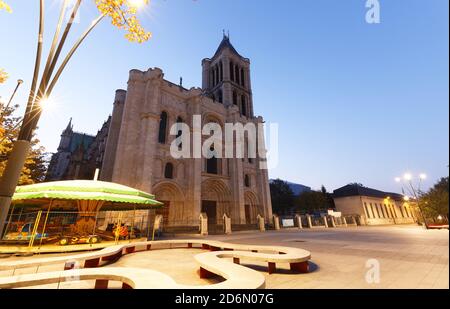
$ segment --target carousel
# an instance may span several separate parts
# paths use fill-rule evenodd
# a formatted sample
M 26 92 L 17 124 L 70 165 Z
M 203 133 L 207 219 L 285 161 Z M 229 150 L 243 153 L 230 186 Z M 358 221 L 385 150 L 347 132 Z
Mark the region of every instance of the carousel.
M 156 201 L 154 195 L 129 187 L 114 183 L 91 180 L 74 180 L 42 183 L 17 187 L 12 202 L 4 235 L 1 241 L 2 245 L 24 245 L 29 247 L 47 245 L 63 246 L 85 244 L 93 245 L 102 242 L 117 242 L 122 239 L 132 239 L 146 236 L 142 226 L 140 228 L 136 226 L 134 217 L 126 223 L 123 219 L 123 213 L 135 213 L 139 210 L 149 210 L 163 207 L 162 203 Z M 106 220 L 104 214 L 113 213 L 112 219 Z

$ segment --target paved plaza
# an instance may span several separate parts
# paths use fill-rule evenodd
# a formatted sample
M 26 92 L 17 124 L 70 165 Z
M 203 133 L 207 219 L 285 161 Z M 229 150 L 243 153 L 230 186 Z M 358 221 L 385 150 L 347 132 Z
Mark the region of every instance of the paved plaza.
M 249 266 L 244 259 L 240 263 L 266 275 L 266 288 L 291 288 L 295 289 L 312 288 L 443 288 L 449 288 L 449 230 L 428 230 L 415 226 L 385 226 L 383 227 L 363 227 L 328 229 L 288 229 L 279 231 L 255 232 L 241 232 L 226 236 L 211 236 L 207 238 L 239 244 L 267 245 L 296 247 L 308 250 L 312 253 L 311 272 L 306 274 L 292 274 L 289 270 L 289 265 L 277 264 L 277 272 L 271 275 L 267 274 L 267 265 L 263 263 L 253 262 Z M 219 279 L 200 279 L 198 275 L 198 266 L 193 257 L 199 253 L 199 249 L 171 249 L 140 252 L 124 256 L 110 267 L 128 267 L 147 268 L 163 272 L 172 277 L 177 283 L 191 285 L 202 285 L 218 282 Z M 366 275 L 373 267 L 374 261 L 379 264 L 379 282 L 366 282 Z M 93 282 L 67 282 L 59 285 L 59 288 L 88 288 L 93 286 Z M 38 272 L 54 270 L 55 266 L 42 267 Z M 58 285 L 48 285 L 47 288 L 56 288 Z M 2 260 L 19 259 L 14 256 Z M 373 264 L 365 266 L 368 261 Z M 7 273 L 0 273 L 4 277 Z

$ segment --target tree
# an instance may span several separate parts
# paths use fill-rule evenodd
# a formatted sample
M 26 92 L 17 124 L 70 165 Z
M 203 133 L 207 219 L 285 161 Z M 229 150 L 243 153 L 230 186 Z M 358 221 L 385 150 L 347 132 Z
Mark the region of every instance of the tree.
M 18 128 L 22 119 L 13 115 L 18 106 L 11 106 L 6 108 L 0 100 L 0 175 L 2 175 L 7 161 L 11 153 L 14 140 L 16 140 L 18 135 L 19 130 Z M 33 138 L 32 143 L 32 147 L 21 173 L 18 184 L 22 185 L 26 184 L 30 184 L 43 181 L 45 176 L 47 161 L 47 155 L 45 152 L 43 147 L 39 145 L 39 139 Z
M 273 212 L 279 214 L 288 212 L 292 208 L 294 207 L 294 194 L 290 187 L 288 183 L 280 179 L 276 179 L 270 183 L 270 187 L 272 206 Z
M 151 36 L 151 32 L 146 32 L 140 24 L 136 17 L 137 9 L 140 5 L 147 5 L 150 0 L 136 0 L 132 1 L 128 0 L 95 0 L 95 3 L 101 14 L 109 16 L 112 24 L 120 29 L 127 31 L 126 37 L 129 41 L 141 43 L 148 41 Z M 81 0 L 77 1 L 81 3 Z
M 305 192 L 296 197 L 295 204 L 297 211 L 304 212 L 311 212 L 319 210 L 329 209 L 333 209 L 335 208 L 333 199 L 332 194 L 328 193 L 326 188 L 322 185 L 320 191 L 313 191 Z
M 297 211 L 308 212 L 316 211 L 322 209 L 328 208 L 327 205 L 327 201 L 326 197 L 323 193 L 322 191 L 308 191 L 310 192 L 305 192 L 299 195 L 296 199 L 295 203 L 297 210 Z
M 8 74 L 4 71 L 5 70 L 0 68 L 0 84 L 4 83 L 8 78 Z
M 429 191 L 421 196 L 421 203 L 423 212 L 426 217 L 431 218 L 436 218 L 440 216 L 446 217 L 448 221 L 449 201 L 449 177 L 445 177 L 440 179 Z

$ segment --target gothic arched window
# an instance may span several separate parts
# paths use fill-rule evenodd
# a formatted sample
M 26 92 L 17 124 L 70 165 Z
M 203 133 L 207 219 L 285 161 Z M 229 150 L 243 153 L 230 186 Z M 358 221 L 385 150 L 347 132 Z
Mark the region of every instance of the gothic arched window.
M 244 182 L 246 187 L 250 187 L 251 186 L 250 177 L 249 175 L 245 175 Z
M 213 156 L 210 158 L 206 160 L 206 172 L 210 174 L 218 174 L 218 159 L 217 159 L 214 147 L 211 147 L 210 151 L 213 152 Z
M 241 69 L 241 84 L 244 88 L 245 86 L 245 74 L 244 69 Z
M 247 109 L 246 98 L 243 94 L 241 97 L 241 111 L 242 115 L 247 116 Z
M 221 62 L 220 61 L 219 66 L 220 76 L 219 81 L 223 81 L 223 63 Z
M 239 68 L 236 64 L 235 71 L 235 82 L 238 84 L 240 84 L 240 80 L 239 75 L 240 75 Z
M 216 82 L 214 86 L 217 86 L 215 85 L 219 84 L 219 66 L 216 65 L 215 72 L 216 70 Z
M 234 81 L 234 66 L 233 62 L 230 62 L 230 77 L 231 81 Z
M 218 93 L 218 101 L 221 103 L 223 103 L 223 95 L 222 90 L 219 90 Z
M 165 167 L 164 175 L 166 179 L 173 179 L 174 177 L 174 167 L 172 163 L 167 163 Z
M 233 93 L 233 105 L 238 105 L 237 100 L 237 94 L 235 90 Z
M 167 129 L 167 124 L 168 116 L 166 112 L 162 112 L 160 118 L 159 133 L 158 137 L 158 141 L 160 144 L 164 144 L 166 143 Z

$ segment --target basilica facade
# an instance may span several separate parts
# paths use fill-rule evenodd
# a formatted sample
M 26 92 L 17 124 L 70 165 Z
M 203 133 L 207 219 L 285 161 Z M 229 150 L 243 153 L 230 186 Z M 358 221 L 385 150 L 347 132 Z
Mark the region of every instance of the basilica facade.
M 261 168 L 263 159 L 259 157 L 250 157 L 248 152 L 244 157 L 223 157 L 214 155 L 210 158 L 202 157 L 198 158 L 186 157 L 175 159 L 171 152 L 171 144 L 178 136 L 170 134 L 170 128 L 175 124 L 184 123 L 193 131 L 195 117 L 201 119 L 202 126 L 208 123 L 215 123 L 224 129 L 225 124 L 263 124 L 263 118 L 254 116 L 250 69 L 250 60 L 240 55 L 232 45 L 228 36 L 224 36 L 213 58 L 202 59 L 202 87 L 187 89 L 180 83 L 176 84 L 164 79 L 164 72 L 158 68 L 153 68 L 146 71 L 130 70 L 127 90 L 116 90 L 113 113 L 107 123 L 109 127 L 101 163 L 100 180 L 115 182 L 153 193 L 166 206 L 155 213 L 163 215 L 164 228 L 190 228 L 198 227 L 200 213 L 206 214 L 210 225 L 222 225 L 224 213 L 230 218 L 235 228 L 241 227 L 256 228 L 257 215 L 264 217 L 267 223 L 271 221 L 272 213 L 268 174 L 267 169 Z M 204 141 L 209 136 L 201 136 Z M 148 222 L 152 222 L 152 218 L 148 217 Z

